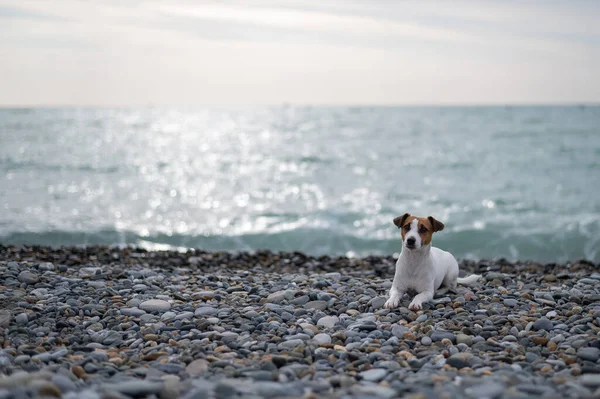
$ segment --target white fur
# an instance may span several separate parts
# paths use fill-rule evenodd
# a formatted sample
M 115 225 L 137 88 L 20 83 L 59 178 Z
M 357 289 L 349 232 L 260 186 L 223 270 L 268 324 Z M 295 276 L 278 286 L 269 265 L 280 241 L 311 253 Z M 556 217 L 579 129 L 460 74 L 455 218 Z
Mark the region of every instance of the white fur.
M 395 275 L 390 292 L 390 296 L 384 305 L 385 308 L 395 308 L 399 306 L 401 298 L 410 290 L 415 290 L 417 294 L 409 305 L 410 310 L 421 310 L 423 303 L 431 301 L 435 293 L 443 284 L 444 288 L 439 292 L 455 291 L 457 284 L 470 285 L 478 281 L 481 276 L 473 275 L 463 278 L 458 278 L 459 270 L 457 261 L 452 254 L 432 246 L 431 244 L 421 245 L 421 238 L 418 233 L 418 219 L 413 219 L 410 231 L 405 233 L 402 252 L 397 261 Z M 415 249 L 406 248 L 406 239 L 412 236 L 416 238 Z
M 415 249 L 419 249 L 421 247 L 422 241 L 421 237 L 418 232 L 418 224 L 419 220 L 415 218 L 411 223 L 409 233 L 408 231 L 405 235 L 405 242 L 408 238 L 413 237 L 416 239 L 415 244 Z

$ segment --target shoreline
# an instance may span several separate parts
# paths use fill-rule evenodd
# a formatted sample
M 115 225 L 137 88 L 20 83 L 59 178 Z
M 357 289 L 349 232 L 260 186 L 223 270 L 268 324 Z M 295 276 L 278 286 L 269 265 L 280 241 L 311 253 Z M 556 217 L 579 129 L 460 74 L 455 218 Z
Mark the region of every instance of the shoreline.
M 4 244 L 0 241 L 0 261 L 7 261 L 9 256 L 7 252 L 12 251 L 20 258 L 25 260 L 29 258 L 41 261 L 61 260 L 60 254 L 68 255 L 75 254 L 84 255 L 88 253 L 93 254 L 99 251 L 109 252 L 121 259 L 151 257 L 166 257 L 191 258 L 205 254 L 217 255 L 229 259 L 235 259 L 241 256 L 250 258 L 267 257 L 274 259 L 278 257 L 291 259 L 296 257 L 305 262 L 316 261 L 326 261 L 327 266 L 320 265 L 321 269 L 338 269 L 356 262 L 371 264 L 395 262 L 400 252 L 385 255 L 375 254 L 363 256 L 331 255 L 314 255 L 299 251 L 282 251 L 266 249 L 246 250 L 206 250 L 190 247 L 177 247 L 161 249 L 156 249 L 130 244 L 117 245 L 89 244 L 62 246 L 19 244 Z M 510 270 L 517 271 L 539 269 L 550 271 L 570 270 L 574 265 L 577 270 L 581 268 L 600 269 L 600 263 L 583 257 L 564 261 L 544 261 L 529 259 L 511 260 L 504 257 L 475 259 L 456 257 L 460 270 L 474 273 L 487 271 Z M 105 261 L 109 258 L 105 258 L 92 261 Z M 491 269 L 487 269 L 484 265 L 491 265 Z M 296 261 L 295 266 L 303 266 Z M 74 261 L 69 259 L 66 263 Z
M 458 293 L 437 297 L 420 312 L 408 311 L 408 296 L 397 310 L 382 309 L 393 276 L 395 260 L 392 256 L 334 257 L 264 251 L 244 252 L 160 251 L 102 246 L 76 247 L 0 246 L 0 398 L 23 395 L 75 398 L 157 397 L 164 398 L 289 397 L 306 398 L 413 397 L 582 398 L 600 394 L 600 265 L 583 260 L 563 264 L 493 260 L 459 260 L 460 272 L 481 274 L 486 278 L 474 287 L 459 287 Z

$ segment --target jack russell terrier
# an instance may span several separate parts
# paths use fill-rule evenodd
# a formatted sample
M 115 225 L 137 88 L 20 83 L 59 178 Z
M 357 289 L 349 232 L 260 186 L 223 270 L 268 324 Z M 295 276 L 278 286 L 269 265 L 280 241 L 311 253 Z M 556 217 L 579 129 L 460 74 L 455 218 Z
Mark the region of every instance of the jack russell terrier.
M 384 307 L 389 309 L 398 307 L 401 299 L 409 290 L 416 291 L 417 295 L 413 299 L 409 306 L 412 311 L 421 310 L 424 303 L 432 300 L 436 291 L 443 285 L 442 289 L 436 292 L 443 294 L 449 291 L 456 292 L 457 283 L 464 285 L 471 285 L 477 282 L 481 276 L 473 275 L 463 278 L 458 278 L 459 270 L 458 264 L 453 254 L 431 246 L 432 234 L 444 229 L 444 224 L 430 216 L 426 218 L 413 216 L 407 213 L 394 219 L 394 224 L 401 230 L 402 242 L 402 251 L 397 261 L 395 274 L 390 293 L 389 299 L 385 302 Z

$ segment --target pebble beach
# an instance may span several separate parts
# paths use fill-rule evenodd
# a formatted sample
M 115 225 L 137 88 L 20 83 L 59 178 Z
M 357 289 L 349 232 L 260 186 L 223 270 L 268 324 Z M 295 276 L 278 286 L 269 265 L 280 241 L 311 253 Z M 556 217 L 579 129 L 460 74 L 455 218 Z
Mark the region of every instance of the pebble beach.
M 394 274 L 394 257 L 314 257 L 299 253 L 254 252 L 150 251 L 135 248 L 0 246 L 0 399 L 43 397 L 88 399 L 129 398 L 394 398 L 600 398 L 600 264 L 582 260 L 565 263 L 510 262 L 506 260 L 460 261 L 461 275 L 475 273 L 484 276 L 476 286 L 458 288 L 458 292 L 437 296 L 418 313 L 408 309 L 410 298 L 406 296 L 397 310 L 382 309 Z

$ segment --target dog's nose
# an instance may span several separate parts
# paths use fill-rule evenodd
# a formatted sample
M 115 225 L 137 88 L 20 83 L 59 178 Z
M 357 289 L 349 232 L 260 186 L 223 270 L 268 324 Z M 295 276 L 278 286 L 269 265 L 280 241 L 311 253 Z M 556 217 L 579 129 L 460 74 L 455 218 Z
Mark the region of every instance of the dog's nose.
M 416 240 L 414 237 L 409 237 L 407 240 L 407 244 L 412 246 L 413 245 L 415 244 Z

